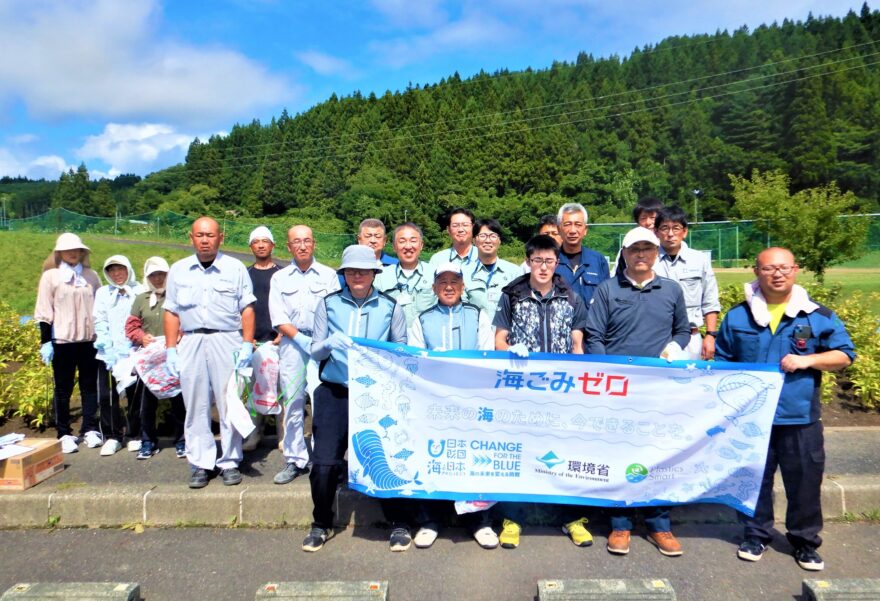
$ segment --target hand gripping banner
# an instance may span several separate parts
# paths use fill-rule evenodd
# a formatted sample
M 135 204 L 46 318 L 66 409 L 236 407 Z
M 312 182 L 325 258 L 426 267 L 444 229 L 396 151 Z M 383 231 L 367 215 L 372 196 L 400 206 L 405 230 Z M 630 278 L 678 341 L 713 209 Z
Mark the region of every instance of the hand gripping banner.
M 766 460 L 770 431 L 783 379 L 777 365 L 652 359 L 610 356 L 534 354 L 519 360 L 507 352 L 460 351 L 436 352 L 356 338 L 349 352 L 349 487 L 376 497 L 556 503 L 622 507 L 718 502 L 753 515 Z

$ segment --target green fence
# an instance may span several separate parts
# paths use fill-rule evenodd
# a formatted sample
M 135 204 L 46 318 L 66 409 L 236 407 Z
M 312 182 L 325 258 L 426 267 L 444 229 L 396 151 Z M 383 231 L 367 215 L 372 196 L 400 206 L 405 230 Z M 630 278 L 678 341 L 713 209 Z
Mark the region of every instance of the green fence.
M 70 231 L 85 235 L 98 235 L 132 239 L 164 240 L 172 243 L 189 244 L 188 234 L 193 218 L 171 212 L 158 212 L 109 218 L 86 216 L 62 209 L 53 209 L 41 215 L 23 219 L 11 219 L 0 222 L 0 229 L 52 233 Z M 773 240 L 758 231 L 751 221 L 698 222 L 691 225 L 687 242 L 693 248 L 711 252 L 713 263 L 721 267 L 734 267 L 749 264 L 760 250 L 772 244 Z M 277 242 L 286 241 L 286 230 L 292 223 L 282 218 L 268 218 L 260 220 L 219 220 L 225 236 L 225 245 L 247 247 L 249 233 L 258 225 L 264 225 L 270 228 Z M 587 244 L 613 260 L 617 253 L 623 236 L 634 226 L 630 223 L 592 223 L 589 230 Z M 318 259 L 332 264 L 338 263 L 344 247 L 355 242 L 354 234 L 314 232 Z M 858 216 L 842 216 L 841 219 L 868 218 L 870 223 L 865 252 L 880 250 L 880 214 Z M 521 252 L 522 245 L 506 243 L 502 253 L 512 254 Z M 518 261 L 519 257 L 510 256 Z

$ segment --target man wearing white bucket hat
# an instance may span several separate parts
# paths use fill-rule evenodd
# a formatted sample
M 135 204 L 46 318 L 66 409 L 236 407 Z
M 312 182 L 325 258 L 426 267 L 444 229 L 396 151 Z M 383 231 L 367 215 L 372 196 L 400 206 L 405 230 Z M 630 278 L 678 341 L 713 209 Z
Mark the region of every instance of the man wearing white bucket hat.
M 187 458 L 192 468 L 189 483 L 190 488 L 201 488 L 207 485 L 210 473 L 216 468 L 220 469 L 223 485 L 237 485 L 242 481 L 238 466 L 242 458 L 242 438 L 226 417 L 225 389 L 234 369 L 250 366 L 254 340 L 254 314 L 252 305 L 255 301 L 246 267 L 240 261 L 218 251 L 224 237 L 215 219 L 200 217 L 193 224 L 189 235 L 196 253 L 173 264 L 167 277 L 164 324 L 167 352 L 167 364 L 170 374 L 179 376 L 186 409 L 185 433 Z M 221 456 L 217 457 L 216 444 L 211 429 L 211 400 L 217 405 L 220 416 Z M 183 335 L 178 344 L 180 331 Z
M 333 534 L 333 505 L 348 441 L 348 350 L 352 343 L 351 336 L 403 344 L 407 343 L 406 320 L 402 308 L 390 297 L 379 292 L 373 286 L 375 275 L 383 270 L 377 265 L 374 251 L 366 246 L 355 245 L 345 248 L 339 272 L 345 278 L 345 288 L 325 297 L 315 310 L 311 354 L 321 365 L 320 378 L 322 383 L 316 388 L 314 400 L 312 469 L 310 475 L 311 492 L 314 507 L 312 528 L 302 543 L 303 551 L 317 552 Z M 392 551 L 404 551 L 410 547 L 412 540 L 409 528 L 402 517 L 412 508 L 403 499 L 380 499 L 386 520 L 393 526 L 390 541 Z

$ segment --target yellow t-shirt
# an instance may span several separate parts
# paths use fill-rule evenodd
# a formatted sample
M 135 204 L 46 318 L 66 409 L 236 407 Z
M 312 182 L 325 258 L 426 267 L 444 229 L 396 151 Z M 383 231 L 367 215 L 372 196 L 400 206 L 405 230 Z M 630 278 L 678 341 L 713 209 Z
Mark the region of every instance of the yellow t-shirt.
M 768 304 L 767 306 L 771 316 L 769 326 L 771 330 L 771 333 L 775 334 L 775 332 L 779 325 L 787 307 L 787 303 L 782 303 L 778 304 Z

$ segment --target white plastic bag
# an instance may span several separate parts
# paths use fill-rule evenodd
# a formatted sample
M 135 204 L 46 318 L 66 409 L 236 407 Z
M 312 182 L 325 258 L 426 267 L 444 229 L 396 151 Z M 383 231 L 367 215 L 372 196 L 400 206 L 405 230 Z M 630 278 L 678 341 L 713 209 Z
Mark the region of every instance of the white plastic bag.
M 251 376 L 251 368 L 234 369 L 226 385 L 225 398 L 225 415 L 220 415 L 220 420 L 224 419 L 245 439 L 255 430 L 255 426 L 247 409 L 242 401 L 242 397 Z
M 132 354 L 135 371 L 150 391 L 159 399 L 176 397 L 181 392 L 179 378 L 170 374 L 166 366 L 165 337 L 156 337 L 153 342 Z
M 266 415 L 276 415 L 282 413 L 282 405 L 278 394 L 279 380 L 279 349 L 277 345 L 270 343 L 266 343 L 259 346 L 252 356 L 253 378 L 247 406 L 256 413 Z

